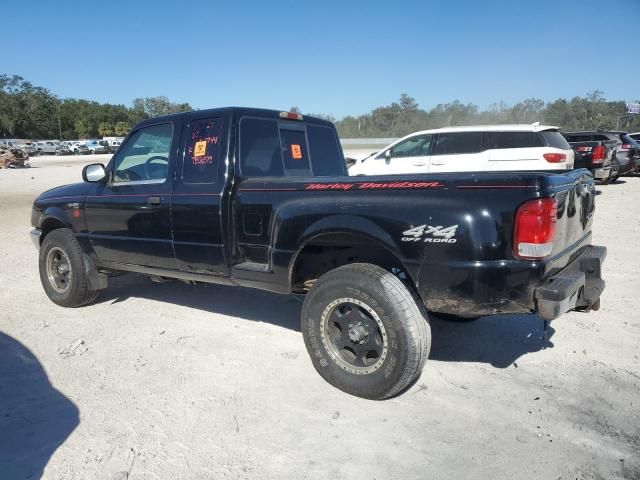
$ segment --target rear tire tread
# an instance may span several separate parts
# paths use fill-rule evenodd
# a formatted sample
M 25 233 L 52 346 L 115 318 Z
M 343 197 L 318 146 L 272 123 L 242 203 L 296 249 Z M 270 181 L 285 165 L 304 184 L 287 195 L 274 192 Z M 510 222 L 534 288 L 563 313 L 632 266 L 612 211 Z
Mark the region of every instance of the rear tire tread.
M 413 384 L 419 377 L 423 369 L 429 354 L 431 342 L 430 330 L 425 308 L 420 308 L 419 304 L 420 300 L 399 278 L 390 272 L 376 265 L 364 263 L 355 263 L 339 267 L 327 273 L 316 282 L 314 289 L 328 283 L 335 282 L 343 272 L 357 272 L 369 278 L 372 283 L 376 282 L 381 284 L 389 301 L 400 308 L 403 314 L 401 315 L 408 340 L 406 350 L 407 359 L 400 376 L 393 385 L 377 399 L 384 399 L 392 397 L 402 392 Z M 303 316 L 307 313 L 309 294 L 303 308 Z

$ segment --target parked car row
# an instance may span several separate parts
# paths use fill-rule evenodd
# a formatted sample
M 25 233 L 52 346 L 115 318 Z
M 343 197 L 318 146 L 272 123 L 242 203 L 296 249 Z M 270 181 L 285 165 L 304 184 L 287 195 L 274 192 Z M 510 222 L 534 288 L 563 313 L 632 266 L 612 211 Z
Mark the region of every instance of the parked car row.
M 349 170 L 350 175 L 370 175 L 486 171 L 562 171 L 584 168 L 589 169 L 597 180 L 608 183 L 623 175 L 636 172 L 640 167 L 640 145 L 632 135 L 640 135 L 619 131 L 592 131 L 561 133 L 559 127 L 534 124 L 528 125 L 503 125 L 450 127 L 416 132 L 399 139 L 381 150 L 361 159 L 352 161 Z
M 0 147 L 3 147 L 7 149 L 14 150 L 16 149 L 21 150 L 28 155 L 33 155 L 37 153 L 35 146 L 32 141 L 18 140 L 4 140 L 0 142 Z
M 586 162 L 585 168 L 590 168 L 595 178 L 606 183 L 614 182 L 619 176 L 637 172 L 640 168 L 640 144 L 625 131 L 597 131 L 567 132 L 565 136 L 578 155 L 582 155 Z M 591 161 L 591 167 L 587 163 Z
M 108 149 L 110 153 L 115 153 L 120 146 L 122 142 L 123 138 L 122 139 L 118 138 L 119 139 L 103 139 L 103 140 L 98 143 L 100 143 Z
M 60 142 L 68 148 L 70 153 L 78 155 L 89 154 L 100 154 L 109 153 L 109 151 L 106 147 L 95 140 L 91 140 L 82 142 L 78 141 Z
M 12 149 L 19 149 L 31 156 L 40 155 L 81 155 L 115 153 L 123 139 L 119 137 L 106 137 L 102 140 L 74 140 L 70 141 L 48 140 L 39 140 L 35 141 L 27 140 L 4 140 L 0 141 L 0 146 Z

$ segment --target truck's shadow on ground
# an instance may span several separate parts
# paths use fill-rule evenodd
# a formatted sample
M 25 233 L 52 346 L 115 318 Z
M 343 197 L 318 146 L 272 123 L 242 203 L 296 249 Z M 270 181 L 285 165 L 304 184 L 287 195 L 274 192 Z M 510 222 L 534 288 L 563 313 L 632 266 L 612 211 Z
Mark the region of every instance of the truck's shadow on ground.
M 488 363 L 497 368 L 506 368 L 525 354 L 539 351 L 545 348 L 552 348 L 553 344 L 550 340 L 555 330 L 550 326 L 547 331 L 546 339 L 544 337 L 543 323 L 537 315 L 524 315 L 504 315 L 479 318 L 475 321 L 459 323 L 445 320 L 435 315 L 431 315 L 432 347 L 430 358 L 442 361 L 456 361 Z
M 281 295 L 254 289 L 212 285 L 192 286 L 175 281 L 158 284 L 141 275 L 130 274 L 111 279 L 109 288 L 102 293 L 97 302 L 115 303 L 125 301 L 131 296 L 186 306 L 204 311 L 242 318 L 248 320 L 269 323 L 300 332 L 301 297 Z M 507 315 L 481 318 L 471 322 L 458 323 L 432 315 L 430 319 L 433 339 L 430 359 L 453 362 L 478 362 L 487 363 L 499 368 L 506 368 L 523 355 L 554 346 L 551 342 L 543 339 L 543 324 L 537 315 Z M 554 330 L 550 327 L 547 333 L 548 339 L 553 335 Z
M 208 312 L 236 317 L 254 321 L 269 323 L 294 330 L 300 331 L 299 321 L 301 305 L 301 300 L 293 295 L 280 295 L 261 290 L 209 284 L 188 285 L 179 281 L 171 281 L 164 283 L 155 283 L 144 275 L 129 274 L 110 279 L 109 288 L 102 292 L 96 303 L 117 303 L 125 301 L 131 297 L 142 298 L 184 306 Z
M 51 385 L 42 366 L 29 350 L 13 338 L 0 332 L 0 478 L 7 479 L 40 478 L 51 456 L 67 438 L 79 423 L 79 411 L 74 404 Z

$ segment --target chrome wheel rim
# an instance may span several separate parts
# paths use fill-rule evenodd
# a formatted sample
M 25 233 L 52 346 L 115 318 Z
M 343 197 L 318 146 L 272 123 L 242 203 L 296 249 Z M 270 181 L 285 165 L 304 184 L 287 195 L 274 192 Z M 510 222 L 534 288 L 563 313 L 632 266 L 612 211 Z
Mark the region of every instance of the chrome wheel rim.
M 58 293 L 64 293 L 68 291 L 71 285 L 72 275 L 71 263 L 66 253 L 60 247 L 53 247 L 48 253 L 46 259 L 46 272 L 50 286 Z

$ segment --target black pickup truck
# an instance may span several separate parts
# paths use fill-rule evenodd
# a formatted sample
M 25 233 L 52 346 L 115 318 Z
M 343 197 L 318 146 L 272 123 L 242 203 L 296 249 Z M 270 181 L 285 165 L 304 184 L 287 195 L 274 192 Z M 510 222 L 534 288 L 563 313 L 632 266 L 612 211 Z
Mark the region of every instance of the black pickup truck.
M 471 318 L 486 315 L 537 312 L 545 322 L 573 309 L 597 309 L 604 286 L 600 271 L 607 249 L 591 245 L 595 192 L 593 177 L 584 169 L 558 174 L 539 172 L 468 173 L 396 176 L 349 177 L 334 126 L 326 121 L 293 113 L 243 108 L 221 108 L 144 120 L 133 129 L 107 166 L 92 164 L 83 169 L 84 182 L 48 190 L 35 200 L 31 219 L 33 241 L 39 249 L 40 278 L 47 296 L 59 306 L 76 307 L 93 302 L 114 273 L 137 272 L 156 277 L 254 287 L 284 294 L 305 294 L 300 327 L 314 366 L 329 383 L 352 394 L 376 400 L 401 393 L 419 377 L 431 346 L 428 311 Z
M 614 181 L 619 176 L 635 173 L 640 163 L 640 146 L 625 131 L 601 131 L 590 131 L 570 132 L 564 133 L 565 137 L 575 151 L 575 145 L 583 145 L 588 147 L 589 145 L 600 144 L 613 149 L 613 163 L 617 170 L 613 179 Z
M 584 135 L 568 133 L 564 135 L 572 149 L 574 150 L 575 158 L 574 167 L 588 169 L 593 175 L 595 180 L 607 185 L 619 177 L 619 168 L 616 158 L 616 149 L 617 145 L 615 141 L 603 140 L 601 136 L 597 135 Z

